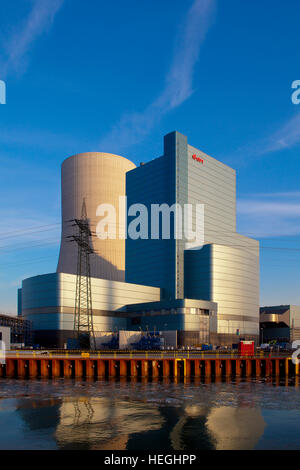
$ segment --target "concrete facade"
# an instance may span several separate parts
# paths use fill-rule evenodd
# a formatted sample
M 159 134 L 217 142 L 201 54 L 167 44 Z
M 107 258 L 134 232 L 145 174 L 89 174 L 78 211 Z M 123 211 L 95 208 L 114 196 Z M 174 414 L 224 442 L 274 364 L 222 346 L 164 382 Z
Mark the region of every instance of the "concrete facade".
M 95 152 L 76 154 L 68 158 L 63 162 L 61 172 L 62 208 L 62 229 L 60 254 L 57 268 L 57 272 L 76 274 L 77 270 L 77 243 L 71 243 L 67 237 L 76 234 L 76 229 L 70 221 L 81 216 L 83 199 L 85 200 L 91 232 L 96 232 L 96 227 L 101 217 L 96 216 L 97 207 L 101 204 L 112 204 L 116 209 L 116 229 L 118 234 L 119 209 L 119 196 L 125 196 L 125 173 L 135 167 L 134 163 L 121 156 L 107 153 Z M 95 235 L 92 240 L 92 246 L 95 252 L 91 257 L 91 276 L 100 278 L 119 281 L 125 281 L 125 240 L 121 238 L 102 240 Z

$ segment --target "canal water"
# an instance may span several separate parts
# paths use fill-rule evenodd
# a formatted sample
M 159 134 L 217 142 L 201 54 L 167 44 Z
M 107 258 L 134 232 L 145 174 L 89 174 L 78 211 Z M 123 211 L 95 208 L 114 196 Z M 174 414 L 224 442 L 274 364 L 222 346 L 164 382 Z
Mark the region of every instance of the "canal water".
M 81 381 L 68 379 L 36 380 L 0 379 L 0 449 L 46 449 L 153 450 L 168 451 L 172 450 L 233 449 L 300 449 L 300 384 L 292 378 L 281 380 L 268 379 L 254 380 L 241 379 L 236 381 L 205 382 L 200 380 L 187 382 L 126 380 Z

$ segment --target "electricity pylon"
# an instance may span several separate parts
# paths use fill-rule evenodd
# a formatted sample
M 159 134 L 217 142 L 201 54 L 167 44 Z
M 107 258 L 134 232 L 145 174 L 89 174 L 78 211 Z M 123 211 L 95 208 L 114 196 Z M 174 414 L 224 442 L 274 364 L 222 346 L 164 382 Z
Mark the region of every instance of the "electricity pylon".
M 90 255 L 94 252 L 90 244 L 90 238 L 92 237 L 92 233 L 89 227 L 85 199 L 83 200 L 81 215 L 81 219 L 73 219 L 69 222 L 73 222 L 73 226 L 78 228 L 78 234 L 69 236 L 70 241 L 75 241 L 78 246 L 77 268 L 76 287 L 74 321 L 74 332 L 79 344 L 80 348 L 92 349 L 96 349 L 93 321 L 91 285 L 90 262 Z

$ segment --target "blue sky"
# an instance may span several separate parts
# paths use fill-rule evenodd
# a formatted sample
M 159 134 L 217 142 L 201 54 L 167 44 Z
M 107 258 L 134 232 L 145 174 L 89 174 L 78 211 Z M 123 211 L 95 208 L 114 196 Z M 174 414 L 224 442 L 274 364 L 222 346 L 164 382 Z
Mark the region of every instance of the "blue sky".
M 12 313 L 16 312 L 16 290 L 23 278 L 56 270 L 60 235 L 60 164 L 69 155 L 83 151 L 104 151 L 118 153 L 138 163 L 162 155 L 163 135 L 176 129 L 188 136 L 189 143 L 237 169 L 238 209 L 238 231 L 257 238 L 261 241 L 261 304 L 300 303 L 299 275 L 300 269 L 300 106 L 292 103 L 292 82 L 300 79 L 300 4 L 298 0 L 277 1 L 261 0 L 151 0 L 134 0 L 107 2 L 100 0 L 3 0 L 0 4 L 0 79 L 7 83 L 7 103 L 0 106 L 0 192 L 1 196 L 0 259 L 0 311 Z

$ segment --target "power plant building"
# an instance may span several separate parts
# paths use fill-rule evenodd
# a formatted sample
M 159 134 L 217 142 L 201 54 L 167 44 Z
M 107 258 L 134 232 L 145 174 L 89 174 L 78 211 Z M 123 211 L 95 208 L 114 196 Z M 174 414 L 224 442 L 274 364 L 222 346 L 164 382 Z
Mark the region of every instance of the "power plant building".
M 216 344 L 226 344 L 235 342 L 238 336 L 257 340 L 259 332 L 259 242 L 236 233 L 236 174 L 233 169 L 187 144 L 187 138 L 178 132 L 173 132 L 164 137 L 164 155 L 126 173 L 126 191 L 129 205 L 139 202 L 145 204 L 150 211 L 151 204 L 179 204 L 182 208 L 185 203 L 194 207 L 198 204 L 204 204 L 203 247 L 187 249 L 188 241 L 184 239 L 156 240 L 126 240 L 126 282 L 138 282 L 163 288 L 165 299 L 199 299 L 218 303 L 218 319 L 217 336 L 213 339 Z M 195 210 L 193 219 L 195 231 Z
M 233 169 L 189 145 L 186 137 L 176 131 L 164 137 L 164 151 L 162 156 L 139 166 L 120 156 L 95 152 L 75 155 L 65 160 L 62 166 L 62 240 L 57 272 L 23 280 L 19 312 L 33 323 L 37 343 L 61 347 L 72 334 L 74 311 L 77 262 L 77 246 L 67 241 L 74 231 L 72 220 L 80 218 L 83 199 L 85 201 L 91 232 L 96 234 L 100 216 L 98 210 L 100 203 L 116 207 L 116 234 L 120 233 L 119 203 L 121 198 L 127 197 L 127 209 L 145 207 L 148 214 L 147 227 L 149 236 L 130 237 L 130 225 L 135 218 L 128 209 L 127 223 L 127 238 L 118 236 L 114 239 L 100 239 L 95 235 L 92 240 L 91 276 L 94 328 L 96 332 L 147 329 L 164 332 L 177 331 L 178 346 L 194 346 L 204 342 L 228 345 L 237 342 L 239 338 L 259 340 L 259 245 L 257 241 L 236 233 L 236 175 Z M 190 222 L 197 239 L 193 242 L 185 235 L 180 238 L 175 235 L 179 208 L 201 206 L 203 210 L 200 239 L 196 210 L 192 211 Z M 170 208 L 170 236 L 166 238 L 163 227 L 166 205 Z M 151 212 L 154 203 L 159 216 L 155 223 Z M 161 222 L 156 230 L 157 220 Z
M 280 305 L 278 306 L 266 306 L 260 308 L 260 324 L 261 342 L 277 341 L 280 342 L 300 341 L 300 306 L 290 305 Z

